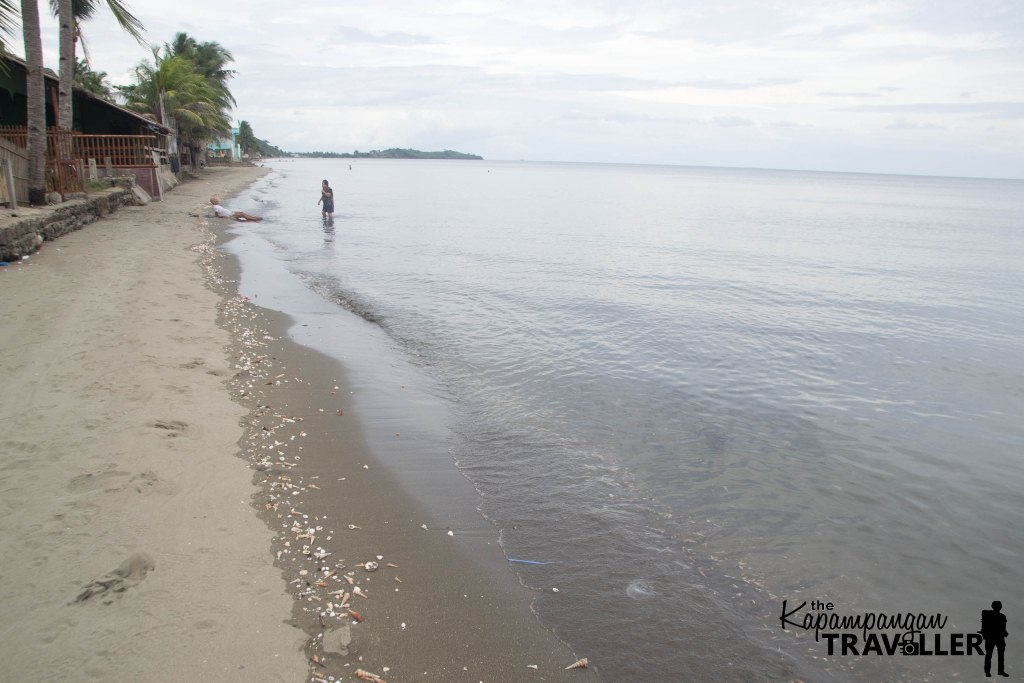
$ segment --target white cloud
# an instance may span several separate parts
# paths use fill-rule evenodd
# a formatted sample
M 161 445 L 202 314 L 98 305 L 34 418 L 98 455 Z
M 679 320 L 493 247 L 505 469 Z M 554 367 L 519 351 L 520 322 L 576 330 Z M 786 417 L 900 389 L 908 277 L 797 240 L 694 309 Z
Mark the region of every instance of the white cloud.
M 201 40 L 216 40 L 235 54 L 237 117 L 249 120 L 258 136 L 295 151 L 403 146 L 450 147 L 490 157 L 789 167 L 883 171 L 1024 177 L 1024 71 L 1023 11 L 1018 2 L 944 0 L 791 0 L 773 5 L 747 0 L 669 4 L 661 0 L 542 1 L 460 0 L 431 3 L 307 0 L 301 3 L 177 0 L 172 7 L 156 0 L 130 0 L 154 44 L 167 42 L 181 29 Z M 147 52 L 122 33 L 103 9 L 84 28 L 95 66 L 122 84 Z M 47 61 L 56 65 L 56 32 L 50 19 L 44 32 Z M 913 170 L 908 165 L 907 148 L 914 150 Z

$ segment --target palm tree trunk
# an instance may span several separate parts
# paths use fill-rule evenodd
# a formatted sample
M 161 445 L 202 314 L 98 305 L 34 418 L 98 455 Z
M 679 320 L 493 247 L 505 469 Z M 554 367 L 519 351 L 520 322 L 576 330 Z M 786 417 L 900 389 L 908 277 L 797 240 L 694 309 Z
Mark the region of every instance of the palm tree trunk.
M 23 33 L 27 67 L 27 149 L 29 160 L 28 169 L 29 203 L 37 205 L 45 205 L 46 118 L 43 67 L 43 57 L 38 4 L 37 0 L 21 0 Z
M 60 59 L 59 64 L 59 116 L 58 125 L 60 129 L 69 130 L 73 127 L 73 107 L 72 96 L 74 76 L 75 52 L 75 41 L 74 22 L 72 8 L 72 0 L 58 0 L 59 44 Z

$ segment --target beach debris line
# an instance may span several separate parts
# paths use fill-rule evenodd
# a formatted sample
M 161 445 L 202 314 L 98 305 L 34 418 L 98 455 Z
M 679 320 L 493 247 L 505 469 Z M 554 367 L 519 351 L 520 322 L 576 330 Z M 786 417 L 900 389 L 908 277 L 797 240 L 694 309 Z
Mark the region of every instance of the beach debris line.
M 581 658 L 569 666 L 565 667 L 565 670 L 584 669 L 589 666 L 589 662 L 587 658 Z

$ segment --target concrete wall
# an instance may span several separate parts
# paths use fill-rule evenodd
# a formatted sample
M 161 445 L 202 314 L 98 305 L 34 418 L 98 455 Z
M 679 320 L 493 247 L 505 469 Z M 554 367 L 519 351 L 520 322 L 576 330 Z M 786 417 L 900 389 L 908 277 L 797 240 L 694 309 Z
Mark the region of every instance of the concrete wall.
M 143 189 L 153 197 L 158 197 L 160 196 L 157 186 L 157 170 L 151 167 L 126 168 L 122 167 L 118 167 L 113 169 L 116 176 L 125 176 L 129 175 L 134 177 L 136 184 Z M 103 179 L 107 177 L 106 168 L 101 162 L 97 169 L 99 178 Z
M 51 241 L 63 235 L 77 230 L 115 211 L 123 206 L 137 204 L 136 195 L 130 187 L 118 187 L 106 191 L 101 195 L 65 202 L 44 215 L 26 219 L 0 227 L 0 261 L 16 261 L 23 255 L 36 251 L 44 241 Z

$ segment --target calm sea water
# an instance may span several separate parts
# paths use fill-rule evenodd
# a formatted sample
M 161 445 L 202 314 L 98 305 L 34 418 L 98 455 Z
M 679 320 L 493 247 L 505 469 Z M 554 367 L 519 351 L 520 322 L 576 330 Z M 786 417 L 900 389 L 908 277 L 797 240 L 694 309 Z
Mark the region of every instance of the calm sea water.
M 779 626 L 782 600 L 828 599 L 838 612 L 940 612 L 951 620 L 948 630 L 977 631 L 980 610 L 999 598 L 1014 625 L 1024 618 L 1024 182 L 646 166 L 406 161 L 285 160 L 235 207 L 260 209 L 269 220 L 245 227 L 249 249 L 260 250 L 340 316 L 362 315 L 437 383 L 436 399 L 446 404 L 444 448 L 480 494 L 480 510 L 495 526 L 508 556 L 553 563 L 517 566 L 522 582 L 538 589 L 538 616 L 578 651 L 598 660 L 606 680 L 866 680 L 979 675 L 980 658 L 823 657 L 825 647 Z M 331 179 L 338 208 L 333 226 L 323 226 L 316 204 L 321 178 Z

